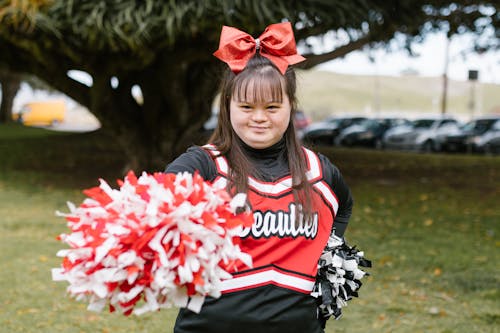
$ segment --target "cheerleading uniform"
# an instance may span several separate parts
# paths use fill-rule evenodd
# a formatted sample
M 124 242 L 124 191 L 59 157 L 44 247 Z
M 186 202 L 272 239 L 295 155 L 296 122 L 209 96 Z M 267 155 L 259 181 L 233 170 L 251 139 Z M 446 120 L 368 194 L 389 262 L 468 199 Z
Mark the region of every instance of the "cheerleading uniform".
M 314 285 L 318 260 L 335 224 L 336 233 L 343 233 L 352 209 L 351 195 L 338 170 L 323 156 L 304 148 L 308 169 L 306 175 L 313 188 L 311 201 L 315 207 L 312 219 L 304 220 L 294 202 L 284 140 L 276 144 L 266 149 L 256 149 L 243 145 L 248 157 L 263 178 L 249 177 L 248 198 L 255 218 L 252 227 L 244 228 L 241 234 L 241 250 L 252 256 L 253 266 L 250 270 L 242 264 L 232 273 L 233 278 L 222 282 L 221 288 L 222 296 L 218 299 L 207 297 L 199 315 L 184 308 L 180 310 L 174 329 L 175 333 L 200 332 L 283 332 L 318 333 L 323 332 L 317 313 L 316 299 L 310 295 Z M 227 185 L 228 163 L 224 156 L 220 156 L 215 147 L 208 145 L 202 148 L 192 147 L 167 167 L 166 173 L 199 172 L 203 178 L 221 186 Z

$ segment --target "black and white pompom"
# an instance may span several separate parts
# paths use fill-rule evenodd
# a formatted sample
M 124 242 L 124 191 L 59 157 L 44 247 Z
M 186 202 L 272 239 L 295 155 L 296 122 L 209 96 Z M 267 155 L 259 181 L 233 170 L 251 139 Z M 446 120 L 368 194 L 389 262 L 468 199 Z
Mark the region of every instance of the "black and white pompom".
M 324 250 L 318 262 L 318 270 L 316 278 L 316 282 L 311 295 L 318 299 L 318 307 L 319 315 L 325 324 L 332 315 L 335 319 L 339 319 L 342 315 L 342 309 L 352 297 L 358 297 L 358 291 L 362 285 L 360 280 L 365 276 L 370 274 L 360 269 L 360 267 L 371 267 L 371 261 L 364 258 L 364 253 L 358 250 L 354 247 L 350 247 L 343 238 L 339 237 L 332 233 Z

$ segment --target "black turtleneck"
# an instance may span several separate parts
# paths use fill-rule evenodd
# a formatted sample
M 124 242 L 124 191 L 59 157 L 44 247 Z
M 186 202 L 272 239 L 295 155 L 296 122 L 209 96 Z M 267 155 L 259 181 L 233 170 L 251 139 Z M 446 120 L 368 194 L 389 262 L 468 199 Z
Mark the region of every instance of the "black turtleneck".
M 286 145 L 285 141 L 282 137 L 280 141 L 269 147 L 262 149 L 258 149 L 250 147 L 242 141 L 240 141 L 243 149 L 250 162 L 254 165 L 257 172 L 254 176 L 264 181 L 273 182 L 288 175 L 290 171 L 289 170 Z
M 258 171 L 257 177 L 264 181 L 274 181 L 289 174 L 289 170 L 285 140 L 283 139 L 268 148 L 260 149 L 252 148 L 241 141 L 243 149 L 251 162 Z M 326 182 L 332 189 L 339 201 L 339 207 L 335 220 L 336 235 L 343 236 L 352 211 L 353 201 L 350 190 L 343 178 L 338 168 L 331 163 L 324 155 L 318 154 L 322 165 L 324 178 Z M 196 146 L 190 148 L 167 166 L 165 172 L 170 173 L 188 172 L 191 173 L 198 172 L 206 180 L 213 181 L 217 175 L 217 170 L 214 161 L 207 151 L 200 147 Z

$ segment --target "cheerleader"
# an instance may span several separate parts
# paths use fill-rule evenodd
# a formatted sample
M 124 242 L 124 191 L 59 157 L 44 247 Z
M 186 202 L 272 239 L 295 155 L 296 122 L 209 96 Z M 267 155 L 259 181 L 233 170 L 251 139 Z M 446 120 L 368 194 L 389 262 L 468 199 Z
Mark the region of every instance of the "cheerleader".
M 241 230 L 241 249 L 252 256 L 253 265 L 251 269 L 242 264 L 234 268 L 232 279 L 222 281 L 221 289 L 222 295 L 218 298 L 207 297 L 199 313 L 181 308 L 173 332 L 180 333 L 264 332 L 303 333 L 323 332 L 324 322 L 319 313 L 317 299 L 311 295 L 315 286 L 319 260 L 334 230 L 337 237 L 342 237 L 351 215 L 353 200 L 350 191 L 338 169 L 324 156 L 301 146 L 296 135 L 293 118 L 297 110 L 295 73 L 291 66 L 304 60 L 297 52 L 291 24 L 287 22 L 268 26 L 262 35 L 256 39 L 235 28 L 223 26 L 219 48 L 214 55 L 228 65 L 221 87 L 220 109 L 217 128 L 205 146 L 190 148 L 167 166 L 166 173 L 196 172 L 215 185 L 225 187 L 230 194 L 246 193 L 248 204 L 253 213 L 254 224 Z

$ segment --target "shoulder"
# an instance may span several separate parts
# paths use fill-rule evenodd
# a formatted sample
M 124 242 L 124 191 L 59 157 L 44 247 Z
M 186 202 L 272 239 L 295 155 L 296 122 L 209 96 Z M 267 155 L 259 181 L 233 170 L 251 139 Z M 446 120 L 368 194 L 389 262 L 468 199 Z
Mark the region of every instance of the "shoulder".
M 215 165 L 213 160 L 208 151 L 198 146 L 192 146 L 186 150 L 186 152 L 182 154 L 178 157 L 172 162 L 166 166 L 165 173 L 173 173 L 186 172 L 193 173 L 198 172 L 203 178 L 207 180 L 211 180 L 215 177 L 216 171 Z
M 331 161 L 330 159 L 321 153 L 315 151 L 310 148 L 302 146 L 303 149 L 305 154 L 308 159 L 314 158 L 318 160 L 324 173 L 331 173 L 335 171 L 336 167 Z
M 318 156 L 323 168 L 325 171 L 326 172 L 334 172 L 338 171 L 338 169 L 336 165 L 327 157 L 324 155 L 320 153 L 317 153 Z
M 306 147 L 303 147 L 309 155 L 313 154 L 319 161 L 322 171 L 323 177 L 326 182 L 332 186 L 334 186 L 342 177 L 341 173 L 339 169 L 328 157 L 323 154 Z

